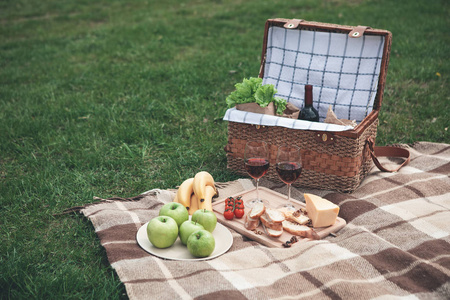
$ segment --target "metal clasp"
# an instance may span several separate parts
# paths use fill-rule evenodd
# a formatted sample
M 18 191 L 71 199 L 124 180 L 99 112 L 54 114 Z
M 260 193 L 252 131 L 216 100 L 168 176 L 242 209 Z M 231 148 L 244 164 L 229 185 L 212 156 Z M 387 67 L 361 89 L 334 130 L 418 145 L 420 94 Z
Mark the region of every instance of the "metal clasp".
M 333 134 L 329 132 L 317 132 L 316 135 L 316 141 L 321 143 L 328 144 L 334 144 L 335 140 L 335 138 Z

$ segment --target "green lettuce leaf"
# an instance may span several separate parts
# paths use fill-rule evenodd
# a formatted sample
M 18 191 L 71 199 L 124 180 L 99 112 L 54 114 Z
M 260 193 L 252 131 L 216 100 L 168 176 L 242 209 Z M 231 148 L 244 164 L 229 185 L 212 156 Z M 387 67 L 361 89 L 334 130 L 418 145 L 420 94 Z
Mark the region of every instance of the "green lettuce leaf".
M 226 103 L 229 109 L 239 104 L 246 103 L 251 103 L 256 102 L 262 107 L 266 107 L 273 101 L 278 115 L 282 115 L 283 112 L 286 108 L 287 103 L 285 99 L 278 97 L 274 97 L 277 91 L 272 84 L 262 85 L 262 78 L 251 77 L 247 79 L 243 79 L 242 83 L 235 84 L 235 89 L 226 99 Z
M 262 86 L 261 86 L 257 89 L 255 93 L 255 97 L 256 103 L 258 103 L 261 107 L 265 107 L 271 102 L 272 102 L 274 94 L 277 92 L 276 90 L 272 84 L 267 84 Z
M 276 114 L 281 115 L 283 114 L 284 110 L 285 110 L 287 105 L 287 101 L 284 99 L 280 97 L 274 97 L 274 104 L 276 108 Z
M 235 84 L 236 90 L 231 93 L 226 99 L 226 101 L 228 108 L 234 107 L 237 104 L 257 102 L 254 96 L 259 87 L 261 87 L 262 83 L 262 78 L 257 78 L 251 77 L 248 79 L 244 79 L 242 83 Z
M 248 80 L 244 79 L 244 83 L 245 82 L 247 81 L 249 85 L 250 85 L 252 89 L 252 93 L 255 94 L 258 89 L 262 86 L 262 78 L 256 77 L 258 78 L 252 77 L 251 76 Z
M 232 108 L 233 107 L 237 105 L 235 104 L 238 104 L 239 99 L 238 99 L 235 91 L 231 93 L 226 99 L 226 103 L 228 108 Z

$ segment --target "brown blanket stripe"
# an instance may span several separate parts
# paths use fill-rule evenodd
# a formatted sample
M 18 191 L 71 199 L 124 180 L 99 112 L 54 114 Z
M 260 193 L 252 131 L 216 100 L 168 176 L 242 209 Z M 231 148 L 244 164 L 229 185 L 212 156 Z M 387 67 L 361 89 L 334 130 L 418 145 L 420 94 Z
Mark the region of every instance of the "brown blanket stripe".
M 396 173 L 382 173 L 374 168 L 358 190 L 351 194 L 305 189 L 293 189 L 293 196 L 300 199 L 303 192 L 311 192 L 326 198 L 340 206 L 340 216 L 347 221 L 347 226 L 340 230 L 334 238 L 330 236 L 322 240 L 299 243 L 288 249 L 268 248 L 246 238 L 231 229 L 234 243 L 227 253 L 217 258 L 205 261 L 176 261 L 160 259 L 149 254 L 139 247 L 136 241 L 136 235 L 138 228 L 157 215 L 160 207 L 174 197 L 174 191 L 153 190 L 137 197 L 101 199 L 97 197 L 95 203 L 66 210 L 70 212 L 80 210 L 93 224 L 101 244 L 106 250 L 109 261 L 124 284 L 130 299 L 358 299 L 389 298 L 426 299 L 450 299 L 450 145 L 421 142 L 413 145 L 400 145 L 411 150 L 411 162 Z M 217 184 L 222 198 L 238 193 L 252 185 L 249 179 Z M 263 181 L 262 185 L 286 194 L 286 186 Z M 386 158 L 385 163 L 393 163 Z

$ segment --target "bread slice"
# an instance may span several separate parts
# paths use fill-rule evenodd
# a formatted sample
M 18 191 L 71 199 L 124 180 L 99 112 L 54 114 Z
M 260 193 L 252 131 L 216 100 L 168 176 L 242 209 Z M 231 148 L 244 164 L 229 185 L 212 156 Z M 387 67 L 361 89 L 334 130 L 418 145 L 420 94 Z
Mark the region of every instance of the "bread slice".
M 267 217 L 267 215 L 263 214 L 260 218 L 261 223 L 267 228 L 277 231 L 283 230 L 283 226 L 282 222 L 271 222 Z
M 271 237 L 272 237 L 276 238 L 281 236 L 283 233 L 283 228 L 280 229 L 282 230 L 277 230 L 266 227 L 262 222 L 262 225 L 266 234 Z
M 320 236 L 311 228 L 307 226 L 298 224 L 287 220 L 286 220 L 282 222 L 283 230 L 284 230 L 294 235 L 300 236 L 306 238 L 314 239 L 316 240 L 320 239 Z
M 283 213 L 278 210 L 269 208 L 266 208 L 264 216 L 265 215 L 270 223 L 280 223 L 284 221 L 285 219 L 285 217 Z
M 252 230 L 257 228 L 260 224 L 260 218 L 250 218 L 248 213 L 245 217 L 244 223 L 244 227 L 249 230 Z
M 294 211 L 289 210 L 285 209 L 279 209 L 284 215 L 286 220 L 303 225 L 309 222 L 310 221 L 309 217 L 308 217 L 301 212 L 300 210 Z
M 248 214 L 251 219 L 256 219 L 263 215 L 266 209 L 265 205 L 261 202 L 257 202 Z

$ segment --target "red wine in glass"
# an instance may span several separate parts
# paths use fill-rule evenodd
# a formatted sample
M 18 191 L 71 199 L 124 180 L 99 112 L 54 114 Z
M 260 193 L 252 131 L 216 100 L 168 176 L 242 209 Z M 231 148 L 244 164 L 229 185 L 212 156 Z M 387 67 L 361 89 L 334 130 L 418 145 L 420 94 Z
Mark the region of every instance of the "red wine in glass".
M 256 182 L 256 198 L 251 200 L 247 202 L 247 207 L 252 208 L 256 203 L 264 201 L 259 197 L 259 179 L 267 173 L 269 166 L 269 152 L 267 143 L 261 140 L 254 140 L 252 141 L 248 141 L 245 146 L 244 157 L 244 165 L 247 172 Z
M 248 173 L 251 177 L 255 179 L 259 179 L 260 178 L 266 174 L 269 168 L 269 162 L 267 159 L 261 158 L 249 158 L 245 163 L 245 168 Z
M 300 164 L 296 162 L 281 162 L 276 165 L 276 170 L 280 178 L 283 182 L 287 184 L 291 184 L 295 182 L 299 177 L 301 173 L 302 168 L 301 164 Z
M 291 184 L 295 182 L 300 176 L 302 169 L 300 148 L 294 145 L 289 146 L 280 146 L 277 151 L 276 168 L 279 177 L 282 181 L 288 185 L 288 194 L 287 203 L 283 207 L 289 210 L 295 210 L 295 207 L 291 203 Z

